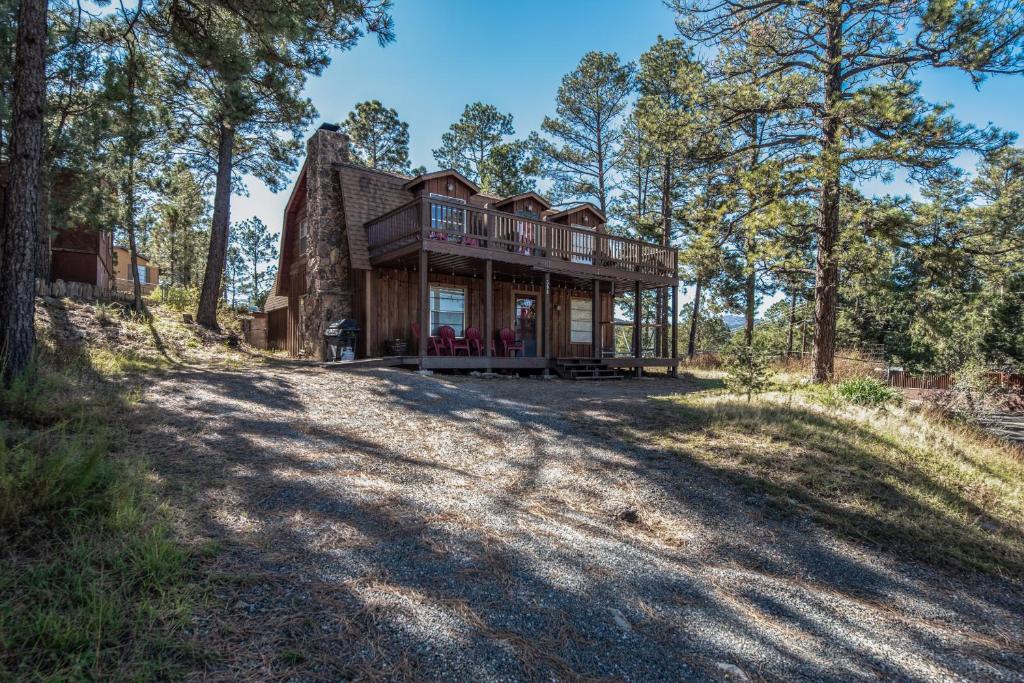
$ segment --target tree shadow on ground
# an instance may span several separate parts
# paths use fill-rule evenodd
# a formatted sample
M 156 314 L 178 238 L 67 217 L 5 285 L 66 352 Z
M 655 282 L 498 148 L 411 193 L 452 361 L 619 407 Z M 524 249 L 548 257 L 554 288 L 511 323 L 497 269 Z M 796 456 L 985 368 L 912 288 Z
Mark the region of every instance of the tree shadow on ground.
M 871 675 L 911 679 L 938 676 L 992 677 L 1024 667 L 1024 652 L 1007 633 L 1019 632 L 1023 600 L 1016 586 L 984 576 L 968 582 L 920 565 L 907 565 L 826 532 L 800 507 L 783 516 L 770 500 L 791 494 L 785 483 L 730 478 L 683 448 L 656 440 L 670 421 L 697 430 L 706 416 L 678 416 L 678 407 L 654 399 L 703 389 L 698 383 L 665 379 L 596 386 L 581 383 L 429 377 L 391 370 L 349 372 L 269 368 L 247 373 L 196 371 L 171 373 L 138 413 L 139 435 L 126 450 L 146 452 L 177 510 L 182 533 L 199 545 L 213 541 L 220 549 L 204 567 L 213 575 L 214 608 L 198 617 L 194 635 L 204 675 L 216 678 L 558 679 L 603 678 L 637 680 L 729 677 L 732 664 L 751 677 L 823 679 Z M 885 505 L 910 510 L 922 504 L 894 485 L 885 490 Z M 862 434 L 837 441 L 832 456 L 869 438 Z M 856 513 L 825 508 L 852 527 L 863 522 Z M 887 533 L 905 533 L 894 521 Z

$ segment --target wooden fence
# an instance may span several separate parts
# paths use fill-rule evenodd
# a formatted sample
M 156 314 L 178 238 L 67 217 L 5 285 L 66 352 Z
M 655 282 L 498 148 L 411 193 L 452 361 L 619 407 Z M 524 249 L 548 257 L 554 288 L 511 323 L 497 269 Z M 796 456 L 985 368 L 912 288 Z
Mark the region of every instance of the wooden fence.
M 953 390 L 955 383 L 955 377 L 953 373 L 931 373 L 915 374 L 905 371 L 890 370 L 888 374 L 888 383 L 895 388 L 914 389 L 945 390 Z M 993 371 L 986 375 L 992 383 L 1013 392 L 1024 393 L 1024 374 L 1018 373 L 1009 373 Z

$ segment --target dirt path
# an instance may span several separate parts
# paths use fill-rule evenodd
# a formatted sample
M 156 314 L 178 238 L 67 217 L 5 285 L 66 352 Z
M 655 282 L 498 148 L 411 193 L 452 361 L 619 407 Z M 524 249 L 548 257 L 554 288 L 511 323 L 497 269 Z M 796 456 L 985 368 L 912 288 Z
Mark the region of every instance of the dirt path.
M 196 620 L 194 637 L 207 660 L 194 677 L 212 680 L 553 680 L 805 679 L 1022 680 L 1024 598 L 1006 583 L 974 581 L 970 584 L 845 543 L 805 520 L 780 521 L 704 465 L 637 444 L 626 435 L 660 409 L 648 397 L 693 389 L 683 381 L 653 380 L 592 385 L 557 381 L 424 377 L 398 370 L 347 372 L 318 369 L 274 368 L 238 373 L 182 370 L 158 380 L 145 399 L 152 425 L 139 444 L 155 462 L 163 489 L 176 502 L 181 525 L 196 541 L 217 543 L 207 568 L 216 573 L 213 602 Z

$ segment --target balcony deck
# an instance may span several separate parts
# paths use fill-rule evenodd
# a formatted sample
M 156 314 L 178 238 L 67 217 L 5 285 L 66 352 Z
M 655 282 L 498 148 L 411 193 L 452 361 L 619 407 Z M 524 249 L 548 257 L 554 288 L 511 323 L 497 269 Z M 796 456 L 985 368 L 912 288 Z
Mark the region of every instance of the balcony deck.
M 582 280 L 597 279 L 626 284 L 638 282 L 645 286 L 658 287 L 675 286 L 678 282 L 676 249 L 638 240 L 552 222 L 527 218 L 435 197 L 419 197 L 365 224 L 371 265 L 393 265 L 403 261 L 414 262 L 421 250 L 448 260 L 455 268 L 461 260 L 487 259 L 516 265 L 521 268 L 550 272 Z

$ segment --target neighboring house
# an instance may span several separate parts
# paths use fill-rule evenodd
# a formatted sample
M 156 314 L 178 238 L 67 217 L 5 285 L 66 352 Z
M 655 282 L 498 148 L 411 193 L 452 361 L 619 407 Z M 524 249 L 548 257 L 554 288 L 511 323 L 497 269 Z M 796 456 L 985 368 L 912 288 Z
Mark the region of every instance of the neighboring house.
M 624 293 L 638 298 L 642 290 L 665 288 L 675 297 L 678 285 L 676 249 L 608 234 L 605 216 L 590 203 L 555 211 L 544 197 L 534 192 L 508 197 L 492 197 L 453 169 L 410 178 L 349 163 L 348 138 L 331 126 L 323 126 L 308 140 L 306 160 L 285 209 L 278 275 L 265 306 L 267 345 L 287 349 L 290 355 L 325 358 L 325 326 L 339 319 L 354 319 L 360 328 L 356 357 L 393 356 L 394 341 L 407 343 L 402 363 L 425 368 L 556 368 L 568 359 L 589 358 L 611 367 L 676 366 L 676 358 L 613 358 L 614 338 L 613 296 Z M 442 354 L 431 351 L 442 324 L 453 329 L 458 343 L 475 329 L 485 341 L 481 354 Z M 503 328 L 518 348 L 507 351 L 500 338 Z M 674 322 L 662 321 L 662 329 L 676 333 Z M 413 327 L 424 331 L 416 340 Z
M 130 293 L 134 292 L 134 279 L 131 273 L 131 257 L 129 248 L 121 246 L 113 246 L 113 257 L 114 271 L 116 275 L 115 286 L 116 290 Z M 159 280 L 159 268 L 142 254 L 137 254 L 138 273 L 142 294 L 146 297 L 157 288 Z
M 93 285 L 101 292 L 108 291 L 112 286 L 114 274 L 112 262 L 111 235 L 108 231 L 80 229 L 56 230 L 51 243 L 51 260 L 50 281 L 79 282 Z
M 110 290 L 113 284 L 112 241 L 110 232 L 80 227 L 64 227 L 60 225 L 69 202 L 70 190 L 78 176 L 74 172 L 61 170 L 56 173 L 58 181 L 53 192 L 50 218 L 56 223 L 48 238 L 44 237 L 37 246 L 40 251 L 38 258 L 45 263 L 47 247 L 49 251 L 49 281 L 90 285 L 95 289 L 88 289 L 88 296 L 95 296 Z M 0 163 L 0 212 L 5 211 L 7 175 L 6 163 Z M 80 293 L 86 291 L 79 288 Z

